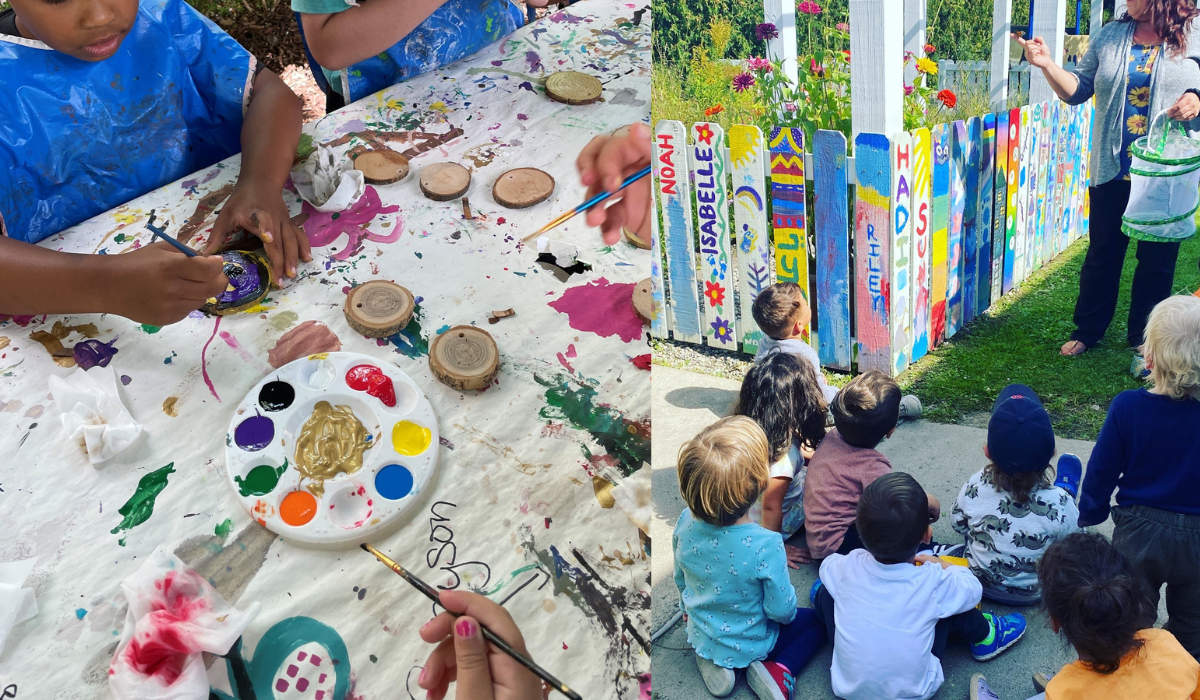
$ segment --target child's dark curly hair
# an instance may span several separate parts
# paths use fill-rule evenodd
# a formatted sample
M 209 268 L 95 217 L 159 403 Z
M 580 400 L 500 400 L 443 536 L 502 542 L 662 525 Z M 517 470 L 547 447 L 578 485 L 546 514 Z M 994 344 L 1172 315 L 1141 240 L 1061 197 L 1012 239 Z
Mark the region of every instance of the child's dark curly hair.
M 757 363 L 749 370 L 742 384 L 736 413 L 755 419 L 766 433 L 773 463 L 782 458 L 787 452 L 793 440 L 813 448 L 824 438 L 827 408 L 815 371 L 811 364 L 790 353 L 776 353 Z
M 1125 656 L 1143 647 L 1143 641 L 1137 637 L 1138 632 L 1154 625 L 1156 615 L 1144 586 L 1125 557 L 1102 534 L 1075 532 L 1047 547 L 1038 567 L 1038 577 L 1042 589 L 1043 605 L 1085 664 L 1099 673 L 1108 674 L 1117 670 Z
M 990 462 L 984 469 L 984 480 L 990 483 L 999 490 L 1010 494 L 1018 505 L 1022 505 L 1028 502 L 1033 491 L 1050 487 L 1053 482 L 1053 471 L 1049 465 L 1041 470 L 1012 473 L 1006 472 Z

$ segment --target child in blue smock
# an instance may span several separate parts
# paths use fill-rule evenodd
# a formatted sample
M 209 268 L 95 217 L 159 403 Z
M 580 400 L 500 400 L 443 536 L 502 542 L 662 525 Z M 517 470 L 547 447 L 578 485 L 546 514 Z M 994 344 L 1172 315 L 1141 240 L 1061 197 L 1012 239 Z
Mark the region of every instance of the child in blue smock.
M 216 221 L 206 252 L 215 252 L 230 233 L 240 227 L 261 237 L 277 278 L 294 276 L 297 260 L 311 260 L 307 239 L 291 222 L 282 194 L 299 138 L 301 115 L 299 100 L 276 75 L 264 69 L 232 38 L 181 0 L 11 0 L 11 9 L 0 12 L 0 234 L 0 313 L 19 315 L 58 313 L 113 313 L 156 326 L 175 322 L 224 290 L 227 283 L 218 256 L 189 258 L 162 242 L 122 255 L 73 255 L 30 245 L 243 150 L 239 181 Z
M 306 45 L 313 58 L 320 66 L 331 91 L 329 106 L 333 108 L 356 101 L 396 83 L 456 61 L 511 33 L 524 24 L 522 10 L 508 0 L 307 0 L 292 0 L 291 7 L 296 12 Z M 529 0 L 528 5 L 544 7 L 549 0 Z
M 687 506 L 680 515 L 673 532 L 674 580 L 679 590 L 688 637 L 706 688 L 718 698 L 733 692 L 737 669 L 745 669 L 749 686 L 762 700 L 791 700 L 795 676 L 821 647 L 826 634 L 813 609 L 798 609 L 795 589 L 790 580 L 782 536 L 751 521 L 748 510 L 767 486 L 769 451 L 767 436 L 755 421 L 743 415 L 725 418 L 708 427 L 681 449 L 677 468 L 681 493 Z

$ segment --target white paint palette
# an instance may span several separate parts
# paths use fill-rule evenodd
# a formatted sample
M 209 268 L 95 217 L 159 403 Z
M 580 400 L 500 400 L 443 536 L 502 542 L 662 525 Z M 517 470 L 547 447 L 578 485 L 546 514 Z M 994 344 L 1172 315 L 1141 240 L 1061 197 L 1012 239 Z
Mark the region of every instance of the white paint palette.
M 226 471 L 234 492 L 255 520 L 285 538 L 311 544 L 361 543 L 405 515 L 427 486 L 437 465 L 439 438 L 437 419 L 431 404 L 413 380 L 390 363 L 357 353 L 334 352 L 312 355 L 285 365 L 252 388 L 235 412 L 227 432 Z

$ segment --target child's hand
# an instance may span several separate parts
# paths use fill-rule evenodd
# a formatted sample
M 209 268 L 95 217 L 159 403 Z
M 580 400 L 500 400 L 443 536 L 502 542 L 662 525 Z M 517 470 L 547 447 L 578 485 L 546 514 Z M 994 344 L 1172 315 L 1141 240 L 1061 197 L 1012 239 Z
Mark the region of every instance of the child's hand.
M 165 242 L 156 242 L 127 254 L 105 256 L 105 262 L 115 266 L 105 277 L 106 283 L 101 293 L 105 295 L 104 307 L 107 311 L 141 323 L 163 326 L 175 323 L 202 306 L 209 298 L 220 295 L 227 287 L 228 281 L 223 272 L 223 261 L 218 257 L 188 257 Z
M 944 570 L 954 565 L 936 556 L 925 554 L 917 554 L 914 560 L 914 564 L 920 565 L 927 564 L 939 564 Z
M 810 551 L 806 548 L 803 548 L 790 545 L 785 545 L 785 549 L 789 568 L 800 569 L 799 564 L 809 564 L 813 562 Z
M 212 234 L 204 252 L 210 254 L 218 251 L 232 232 L 240 228 L 257 235 L 262 241 L 272 269 L 273 283 L 278 287 L 285 275 L 290 278 L 296 276 L 296 264 L 298 259 L 307 262 L 312 260 L 308 238 L 291 220 L 290 215 L 280 193 L 264 192 L 259 186 L 240 180 L 232 195 L 221 211 L 213 228 Z
M 594 138 L 581 152 L 576 163 L 582 184 L 588 186 L 587 199 L 605 190 L 615 193 L 625 178 L 651 164 L 651 140 L 649 127 L 639 122 L 630 126 L 627 134 L 619 137 L 605 135 Z M 604 243 L 611 245 L 620 240 L 622 226 L 627 227 L 646 242 L 650 240 L 651 199 L 650 195 L 651 177 L 645 177 L 587 212 L 587 225 L 601 228 Z
M 428 657 L 418 680 L 418 685 L 428 691 L 427 696 L 430 700 L 442 700 L 450 683 L 457 682 L 456 697 L 474 700 L 542 700 L 542 683 L 536 676 L 512 658 L 487 642 L 482 636 L 480 624 L 484 625 L 521 653 L 528 654 L 521 632 L 505 609 L 481 595 L 462 591 L 441 591 L 440 602 L 447 609 L 419 629 L 423 641 L 439 644 Z M 464 613 L 456 619 L 451 612 Z

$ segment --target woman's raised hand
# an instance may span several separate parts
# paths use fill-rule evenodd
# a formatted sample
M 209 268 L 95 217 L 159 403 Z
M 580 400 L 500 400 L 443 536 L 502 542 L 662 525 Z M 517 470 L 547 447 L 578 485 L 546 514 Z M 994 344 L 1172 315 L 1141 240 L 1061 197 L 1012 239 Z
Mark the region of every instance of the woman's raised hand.
M 1045 42 L 1041 37 L 1037 37 L 1027 40 L 1020 36 L 1014 33 L 1013 38 L 1022 46 L 1026 60 L 1033 66 L 1040 68 L 1045 68 L 1054 63 L 1049 50 Z
M 1190 121 L 1200 115 L 1200 97 L 1191 92 L 1185 92 L 1167 111 L 1167 116 L 1177 121 Z

